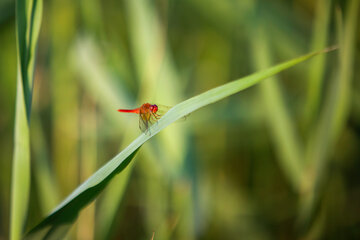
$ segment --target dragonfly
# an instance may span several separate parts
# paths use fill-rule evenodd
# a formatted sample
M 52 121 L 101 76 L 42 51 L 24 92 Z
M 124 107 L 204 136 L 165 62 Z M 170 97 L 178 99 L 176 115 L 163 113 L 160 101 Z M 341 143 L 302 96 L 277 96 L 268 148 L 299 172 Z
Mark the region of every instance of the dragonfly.
M 139 114 L 139 127 L 141 131 L 145 133 L 149 131 L 149 127 L 151 126 L 159 120 L 171 107 L 160 105 L 147 103 L 143 103 L 140 107 L 133 109 L 118 109 L 118 112 L 131 113 Z

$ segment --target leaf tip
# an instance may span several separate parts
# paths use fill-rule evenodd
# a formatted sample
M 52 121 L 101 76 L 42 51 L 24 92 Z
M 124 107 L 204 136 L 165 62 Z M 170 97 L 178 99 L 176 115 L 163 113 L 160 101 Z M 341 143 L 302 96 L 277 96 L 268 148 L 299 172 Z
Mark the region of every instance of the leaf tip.
M 326 48 L 320 52 L 325 53 L 326 53 L 337 50 L 338 48 L 339 50 L 339 46 L 338 45 L 334 45 L 332 46 L 331 46 L 327 48 Z

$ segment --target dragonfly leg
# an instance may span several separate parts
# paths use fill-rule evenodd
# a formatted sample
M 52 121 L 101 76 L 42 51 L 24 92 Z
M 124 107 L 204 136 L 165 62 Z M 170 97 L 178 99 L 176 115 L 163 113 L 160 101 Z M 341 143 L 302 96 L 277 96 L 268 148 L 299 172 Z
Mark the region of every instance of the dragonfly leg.
M 155 113 L 151 113 L 156 120 L 159 120 L 160 119 L 160 115 L 159 115 Z

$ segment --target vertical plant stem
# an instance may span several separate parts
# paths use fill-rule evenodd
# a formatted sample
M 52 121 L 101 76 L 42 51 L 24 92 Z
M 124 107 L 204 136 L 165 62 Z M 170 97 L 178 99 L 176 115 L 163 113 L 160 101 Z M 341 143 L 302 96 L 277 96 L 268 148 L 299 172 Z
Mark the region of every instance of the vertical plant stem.
M 42 9 L 42 0 L 27 1 L 23 0 L 16 1 L 16 22 L 17 44 L 18 69 L 17 80 L 17 88 L 16 99 L 14 143 L 14 150 L 12 172 L 11 201 L 10 226 L 10 239 L 15 240 L 20 239 L 24 227 L 27 211 L 30 187 L 30 142 L 29 127 L 31 108 L 33 79 L 35 62 L 35 53 L 38 36 L 40 28 Z
M 307 79 L 308 83 L 307 95 L 304 112 L 305 110 L 305 127 L 307 128 L 313 121 L 317 117 L 320 103 L 322 88 L 325 66 L 326 61 L 325 60 L 326 56 L 322 55 L 315 59 L 312 59 L 308 73 Z M 311 46 L 311 50 L 322 49 L 326 47 L 327 43 L 327 39 L 329 26 L 331 5 L 331 0 L 319 0 L 317 2 L 315 19 L 313 29 L 313 36 Z
M 27 212 L 30 183 L 30 151 L 29 128 L 26 111 L 25 102 L 25 97 L 23 91 L 23 85 L 20 77 L 18 77 L 17 84 L 16 109 L 15 123 L 14 150 L 12 173 L 11 207 L 10 234 L 10 239 L 15 240 L 20 239 L 24 225 Z

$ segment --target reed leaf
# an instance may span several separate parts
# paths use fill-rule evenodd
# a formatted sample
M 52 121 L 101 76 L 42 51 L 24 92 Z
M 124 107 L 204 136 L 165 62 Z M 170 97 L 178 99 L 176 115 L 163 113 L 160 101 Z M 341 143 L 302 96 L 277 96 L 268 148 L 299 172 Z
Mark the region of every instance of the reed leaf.
M 17 52 L 18 64 L 16 101 L 15 112 L 14 150 L 12 172 L 11 201 L 10 226 L 10 239 L 20 239 L 26 218 L 30 187 L 30 140 L 29 127 L 31 108 L 33 82 L 34 78 L 35 54 L 36 46 L 41 23 L 42 9 L 42 0 L 27 0 L 20 0 L 16 2 L 16 22 L 17 44 Z
M 115 175 L 121 172 L 129 163 L 143 144 L 166 127 L 179 119 L 205 106 L 218 101 L 252 86 L 258 83 L 262 80 L 272 76 L 295 65 L 305 61 L 319 54 L 333 50 L 335 48 L 330 48 L 322 51 L 314 52 L 294 59 L 274 66 L 239 79 L 209 90 L 201 94 L 186 100 L 176 105 L 171 109 L 155 124 L 150 128 L 147 134 L 143 133 L 121 152 L 102 167 L 76 189 L 61 203 L 39 224 L 32 229 L 27 236 L 27 239 L 40 239 L 44 238 L 51 239 L 56 239 L 66 234 L 73 221 L 75 221 L 80 210 L 93 201 Z

